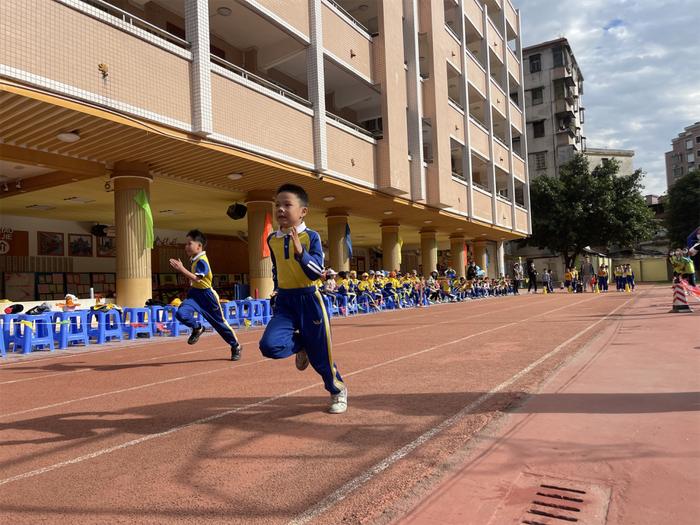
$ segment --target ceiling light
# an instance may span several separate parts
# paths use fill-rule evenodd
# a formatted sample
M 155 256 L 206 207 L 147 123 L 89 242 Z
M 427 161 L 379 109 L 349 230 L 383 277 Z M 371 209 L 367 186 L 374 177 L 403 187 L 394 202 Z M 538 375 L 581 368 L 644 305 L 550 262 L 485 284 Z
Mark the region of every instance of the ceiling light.
M 4 182 L 2 190 L 6 192 L 10 190 L 9 189 L 7 183 L 5 183 Z
M 459 227 L 460 228 L 456 228 L 457 231 L 463 231 L 463 228 Z
M 425 220 L 424 223 L 426 224 L 430 224 L 434 221 L 430 220 Z
M 15 184 L 16 189 L 21 189 L 22 185 L 21 187 L 21 180 L 17 180 L 16 185 Z
M 15 165 L 13 168 L 13 169 L 18 170 L 23 170 L 25 167 L 22 165 Z
M 383 211 L 384 215 L 389 215 L 393 214 L 393 211 L 389 210 Z
M 30 209 L 36 211 L 46 211 L 55 209 L 55 207 L 47 205 L 34 204 L 32 205 L 25 206 L 25 208 Z
M 232 173 L 228 175 L 227 174 L 227 178 L 231 180 L 238 180 L 242 178 L 244 174 L 240 173 Z
M 226 17 L 231 15 L 233 13 L 232 12 L 231 8 L 224 6 L 217 8 L 216 12 L 218 15 Z
M 488 234 L 486 233 L 482 233 L 481 236 L 485 236 Z
M 331 202 L 331 201 L 335 200 L 335 196 L 330 195 L 328 196 L 323 197 L 323 200 L 327 202 Z
M 71 143 L 78 141 L 81 138 L 78 130 L 74 130 L 67 132 L 63 132 L 56 135 L 56 138 L 62 142 Z

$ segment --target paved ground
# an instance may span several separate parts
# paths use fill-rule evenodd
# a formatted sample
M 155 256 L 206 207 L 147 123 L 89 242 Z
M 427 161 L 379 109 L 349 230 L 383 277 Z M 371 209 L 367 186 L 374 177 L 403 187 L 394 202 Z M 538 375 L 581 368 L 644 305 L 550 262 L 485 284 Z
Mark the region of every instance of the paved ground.
M 643 288 L 634 294 L 521 296 L 345 319 L 334 323 L 335 358 L 350 388 L 350 411 L 339 417 L 323 413 L 328 399 L 313 371 L 296 372 L 292 361 L 263 361 L 256 349 L 260 331 L 243 332 L 244 359 L 236 364 L 226 361 L 227 349 L 216 336 L 204 336 L 196 347 L 187 347 L 183 338 L 73 353 L 8 360 L 0 369 L 0 487 L 0 512 L 7 523 L 368 523 L 401 519 L 434 523 L 448 522 L 447 514 L 429 518 L 439 505 L 430 491 L 454 482 L 484 444 L 505 442 L 496 433 L 512 423 L 500 416 L 538 390 L 543 380 L 584 346 L 581 360 L 614 328 L 644 343 L 615 349 L 616 338 L 607 344 L 618 361 L 605 368 L 627 369 L 646 384 L 639 391 L 611 376 L 610 384 L 594 381 L 575 395 L 562 397 L 553 378 L 547 385 L 556 395 L 535 395 L 526 402 L 544 404 L 546 408 L 509 417 L 616 417 L 657 420 L 668 437 L 666 456 L 646 441 L 647 427 L 618 441 L 588 450 L 582 439 L 575 454 L 588 455 L 591 468 L 607 456 L 611 465 L 618 456 L 635 465 L 639 458 L 658 457 L 659 464 L 688 474 L 677 497 L 696 489 L 697 456 L 689 449 L 695 436 L 669 430 L 676 427 L 697 430 L 695 408 L 698 370 L 692 349 L 697 346 L 698 314 L 672 318 L 685 339 L 672 339 L 665 322 L 670 290 Z M 498 487 L 481 504 L 481 517 L 495 513 L 521 469 L 504 453 Z M 655 383 L 623 357 L 639 346 L 631 361 L 664 371 Z M 556 466 L 558 454 L 551 443 L 538 443 L 538 457 Z M 535 453 L 525 440 L 509 451 L 519 457 Z M 623 494 L 632 498 L 636 485 L 632 476 Z M 644 411 L 616 408 L 631 400 Z M 499 450 L 493 447 L 483 455 L 485 461 Z M 684 523 L 660 520 L 624 523 Z M 694 501 L 687 501 L 689 511 L 698 509 Z M 527 465 L 544 470 L 534 459 Z M 601 479 L 583 471 L 584 479 Z M 586 409 L 591 404 L 613 409 Z M 617 508 L 615 487 L 611 509 Z M 456 509 L 460 497 L 448 504 Z M 664 339 L 664 347 L 650 343 Z

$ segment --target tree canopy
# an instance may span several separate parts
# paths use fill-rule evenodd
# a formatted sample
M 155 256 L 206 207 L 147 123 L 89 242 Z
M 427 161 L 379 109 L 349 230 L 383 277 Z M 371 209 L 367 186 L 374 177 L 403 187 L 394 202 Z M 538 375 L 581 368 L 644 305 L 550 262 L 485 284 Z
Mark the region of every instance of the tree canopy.
M 669 188 L 667 201 L 664 205 L 666 216 L 666 224 L 671 245 L 675 248 L 685 246 L 688 235 L 700 225 L 700 170 L 693 170 L 680 178 Z
M 653 213 L 647 206 L 641 192 L 642 170 L 637 170 L 629 175 L 618 175 L 619 163 L 614 160 L 604 160 L 602 164 L 590 170 L 588 160 L 584 155 L 578 154 L 570 161 L 561 167 L 559 177 L 540 177 L 533 180 L 530 191 L 531 195 L 532 223 L 533 233 L 526 243 L 543 248 L 547 248 L 564 256 L 567 267 L 572 265 L 585 246 L 594 246 L 606 249 L 613 245 L 630 246 L 652 238 L 656 228 Z

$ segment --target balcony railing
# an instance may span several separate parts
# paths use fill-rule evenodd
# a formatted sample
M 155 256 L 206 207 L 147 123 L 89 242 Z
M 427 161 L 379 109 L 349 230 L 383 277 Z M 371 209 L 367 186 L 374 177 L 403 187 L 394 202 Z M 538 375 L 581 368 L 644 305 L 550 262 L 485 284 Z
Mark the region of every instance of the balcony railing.
M 230 71 L 243 78 L 268 89 L 283 97 L 294 101 L 307 107 L 312 107 L 311 102 L 274 83 L 256 75 L 240 67 L 212 54 L 211 57 L 211 61 L 216 64 Z
M 327 111 L 326 114 L 327 117 L 366 136 L 370 138 L 377 139 L 382 138 L 383 133 L 379 132 L 373 133 L 347 120 L 332 113 Z
M 184 49 L 189 49 L 191 45 L 187 41 L 170 33 L 115 6 L 103 0 L 82 0 L 83 3 L 90 5 L 115 17 L 130 25 L 163 39 Z
M 368 28 L 364 26 L 361 22 L 356 19 L 350 14 L 339 4 L 333 0 L 323 0 L 331 5 L 350 21 L 351 24 L 355 26 L 367 35 L 371 37 L 371 35 Z

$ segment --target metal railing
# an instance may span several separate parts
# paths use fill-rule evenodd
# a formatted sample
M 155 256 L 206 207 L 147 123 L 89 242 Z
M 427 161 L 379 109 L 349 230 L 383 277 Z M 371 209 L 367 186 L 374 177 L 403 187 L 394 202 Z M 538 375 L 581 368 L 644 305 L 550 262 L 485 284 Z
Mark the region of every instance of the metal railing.
M 341 13 L 355 26 L 363 32 L 371 39 L 371 35 L 368 28 L 350 14 L 340 5 L 334 0 L 323 0 L 331 5 Z
M 80 0 L 83 2 L 121 20 L 125 23 L 154 35 L 178 46 L 184 49 L 190 49 L 190 43 L 185 40 L 170 33 L 142 19 L 103 0 Z
M 377 138 L 375 134 L 351 122 L 328 111 L 327 110 L 326 116 L 332 120 L 333 120 L 362 134 L 371 138 Z
M 256 75 L 240 67 L 212 54 L 211 59 L 212 63 L 216 64 L 230 71 L 243 78 L 268 89 L 283 97 L 287 98 L 305 106 L 310 108 L 312 106 L 311 102 L 272 82 Z

